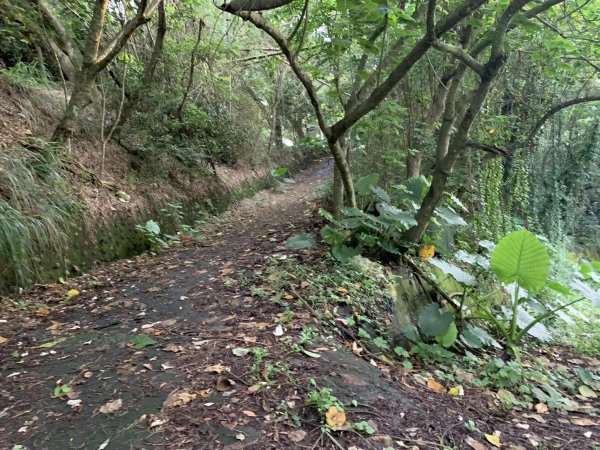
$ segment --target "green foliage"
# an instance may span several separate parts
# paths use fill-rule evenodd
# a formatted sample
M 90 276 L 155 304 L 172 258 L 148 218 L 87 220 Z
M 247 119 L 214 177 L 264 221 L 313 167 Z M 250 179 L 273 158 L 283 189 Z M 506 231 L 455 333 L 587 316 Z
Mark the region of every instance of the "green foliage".
M 548 252 L 542 243 L 532 234 L 524 229 L 509 234 L 502 238 L 492 254 L 491 263 L 491 268 L 501 282 L 507 284 L 515 282 L 525 290 L 536 291 L 542 288 L 546 282 L 550 271 L 550 258 Z
M 331 389 L 324 387 L 319 387 L 314 379 L 310 379 L 310 384 L 313 389 L 308 392 L 308 404 L 316 409 L 319 413 L 324 414 L 334 405 L 339 411 L 344 411 L 344 408 L 341 402 L 332 393 Z
M 77 216 L 78 206 L 71 197 L 65 178 L 64 170 L 54 148 L 41 142 L 41 152 L 35 152 L 21 148 L 8 149 L 0 159 L 0 266 L 4 267 L 1 279 L 10 284 L 28 288 L 36 281 L 47 257 L 60 260 L 68 248 L 67 233 Z

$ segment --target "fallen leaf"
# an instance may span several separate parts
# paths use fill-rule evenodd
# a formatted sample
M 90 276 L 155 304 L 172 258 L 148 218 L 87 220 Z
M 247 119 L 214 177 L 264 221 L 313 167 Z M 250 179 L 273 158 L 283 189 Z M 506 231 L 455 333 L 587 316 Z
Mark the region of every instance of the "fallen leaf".
M 535 409 L 537 413 L 542 414 L 549 412 L 547 411 L 549 410 L 547 405 L 543 403 L 539 403 L 535 405 Z
M 248 417 L 257 417 L 255 413 L 252 411 L 246 410 L 241 412 Z
M 117 411 L 122 408 L 123 404 L 123 403 L 122 399 L 118 399 L 116 400 L 110 401 L 101 407 L 100 406 L 99 412 L 105 414 L 113 413 Z
M 70 289 L 67 293 L 67 298 L 71 298 L 80 295 L 80 292 L 76 289 Z
M 0 345 L 5 343 L 9 340 L 7 338 L 0 336 Z
M 289 301 L 294 299 L 293 295 L 289 294 L 288 294 L 283 297 L 284 299 Z
M 344 287 L 339 287 L 337 288 L 337 292 L 338 292 L 342 294 L 347 294 L 348 292 L 348 290 Z
M 49 308 L 45 307 L 41 307 L 36 310 L 36 315 L 39 316 L 44 317 L 49 315 L 50 313 L 50 312 Z
M 278 337 L 283 335 L 284 333 L 284 331 L 282 325 L 277 325 L 277 326 L 274 331 L 273 334 Z
M 109 443 L 111 438 L 109 436 L 98 448 L 98 450 L 105 450 L 107 447 Z
M 306 431 L 300 430 L 291 431 L 288 435 L 292 441 L 292 442 L 297 443 L 302 442 L 300 441 L 304 440 L 307 435 Z
M 578 388 L 579 392 L 583 397 L 588 398 L 597 398 L 598 395 L 596 393 L 593 389 L 586 385 L 583 385 Z
M 235 348 L 231 350 L 234 355 L 239 357 L 247 355 L 251 350 L 252 349 L 242 348 Z
M 458 385 L 449 389 L 448 393 L 453 396 L 464 396 L 464 388 L 460 385 Z
M 92 377 L 93 376 L 93 372 L 89 371 L 87 371 L 83 373 L 83 377 L 88 379 Z
M 167 398 L 163 404 L 163 408 L 166 409 L 183 406 L 187 404 L 196 399 L 197 395 L 195 394 L 191 394 L 187 392 L 176 393 L 172 394 Z
M 257 341 L 257 336 L 244 336 L 243 339 L 245 342 L 252 343 L 256 343 Z
M 486 446 L 483 444 L 468 436 L 465 440 L 466 444 L 470 447 L 475 450 L 486 450 Z
M 546 421 L 541 415 L 537 414 L 524 414 L 523 417 L 533 419 L 540 423 L 546 423 Z
M 427 380 L 427 387 L 432 390 L 439 393 L 444 393 L 446 390 L 443 385 L 439 383 L 432 378 L 431 378 Z
M 331 406 L 326 414 L 326 421 L 329 426 L 332 430 L 336 430 L 344 425 L 346 421 L 346 416 L 344 411 L 340 411 L 336 406 Z
M 259 383 L 254 385 L 253 385 L 248 388 L 248 393 L 252 393 L 251 394 L 255 393 L 259 390 L 260 390 L 263 385 Z
M 167 423 L 167 420 L 165 419 L 155 419 L 150 422 L 149 427 L 152 428 L 157 427 L 166 423 Z
M 74 409 L 80 408 L 82 400 L 80 399 L 72 399 L 67 401 L 67 405 L 71 406 Z
M 135 349 L 140 350 L 148 346 L 155 344 L 156 342 L 154 339 L 146 335 L 136 335 L 131 342 L 131 346 Z
M 225 371 L 229 371 L 229 367 L 226 367 L 221 364 L 215 364 L 217 365 L 212 365 L 207 367 L 204 371 L 207 372 L 217 373 L 219 374 L 225 372 Z
M 244 441 L 245 439 L 245 435 L 242 433 L 237 433 L 239 434 L 235 434 L 237 435 L 235 436 L 237 440 Z
M 495 435 L 493 435 L 485 434 L 485 437 L 488 442 L 497 447 L 501 447 L 500 438 L 499 436 Z
M 364 349 L 358 345 L 356 341 L 353 341 L 352 345 L 352 349 L 353 353 L 357 356 L 361 356 L 361 353 Z
M 435 246 L 433 245 L 424 245 L 419 248 L 419 257 L 423 259 L 429 259 L 433 257 L 435 253 Z
M 169 343 L 162 349 L 165 351 L 177 353 L 182 352 L 184 351 L 184 347 L 180 345 L 172 344 L 174 343 Z
M 219 377 L 217 381 L 217 391 L 221 392 L 225 392 L 231 390 L 235 383 L 233 381 L 228 379 L 224 377 Z
M 570 421 L 573 424 L 579 426 L 594 426 L 598 425 L 598 424 L 590 419 L 586 418 L 571 418 Z

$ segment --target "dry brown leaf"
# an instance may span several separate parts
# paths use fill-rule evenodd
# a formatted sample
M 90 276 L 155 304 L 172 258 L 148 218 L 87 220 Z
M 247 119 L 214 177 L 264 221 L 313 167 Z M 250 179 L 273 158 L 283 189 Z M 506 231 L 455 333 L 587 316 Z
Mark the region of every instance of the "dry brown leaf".
M 598 425 L 598 424 L 590 419 L 586 418 L 571 418 L 570 421 L 573 424 L 579 426 L 594 426 Z
M 300 430 L 294 430 L 296 431 L 289 432 L 288 435 L 292 441 L 292 442 L 297 443 L 301 442 L 307 435 L 306 431 Z
M 253 411 L 245 410 L 241 412 L 248 417 L 257 417 L 255 413 Z
M 0 345 L 5 343 L 9 340 L 7 338 L 0 336 Z
M 344 294 L 348 294 L 348 290 L 344 287 L 338 287 L 337 290 L 339 293 Z
M 231 390 L 234 385 L 234 382 L 224 377 L 219 377 L 217 381 L 217 388 L 216 386 L 217 391 L 221 392 L 225 392 Z
M 332 430 L 336 430 L 341 427 L 346 423 L 346 416 L 344 411 L 340 411 L 336 406 L 331 406 L 326 414 L 326 421 L 329 426 Z
M 36 315 L 39 316 L 44 317 L 49 315 L 50 314 L 50 310 L 46 307 L 41 307 L 36 310 Z
M 229 367 L 224 366 L 221 364 L 215 364 L 217 365 L 212 365 L 207 367 L 204 371 L 207 372 L 218 373 L 218 374 L 222 373 L 226 371 L 229 371 Z
M 243 340 L 246 342 L 251 343 L 256 343 L 257 341 L 257 336 L 244 336 Z
M 289 301 L 294 299 L 294 296 L 290 294 L 288 294 L 283 297 L 284 299 Z
M 309 286 L 310 284 L 310 283 L 306 281 L 302 281 L 304 282 L 301 282 L 300 287 L 304 289 L 305 288 Z
M 543 403 L 539 403 L 535 405 L 535 409 L 537 413 L 542 414 L 549 412 L 547 411 L 549 410 L 547 405 Z
M 470 447 L 475 450 L 486 450 L 486 446 L 483 444 L 468 436 L 465 440 L 466 444 Z
M 93 372 L 89 371 L 87 371 L 83 373 L 83 377 L 88 379 L 92 377 L 93 376 Z
M 262 385 L 263 384 L 259 384 L 261 383 L 253 385 L 248 388 L 248 393 L 252 393 L 251 394 L 255 393 L 259 390 L 261 389 Z
M 431 378 L 427 380 L 427 386 L 429 389 L 439 393 L 445 393 L 446 390 L 444 386 L 436 381 L 432 378 Z
M 176 393 L 172 394 L 167 398 L 163 404 L 163 408 L 166 409 L 183 406 L 187 404 L 196 399 L 197 395 L 186 392 Z
M 99 412 L 105 414 L 113 413 L 117 411 L 122 408 L 123 404 L 123 403 L 122 399 L 118 399 L 116 400 L 110 401 L 101 407 L 100 406 Z
M 165 351 L 177 353 L 182 352 L 184 351 L 184 347 L 180 345 L 172 344 L 174 343 L 170 343 L 166 345 L 163 350 Z
M 523 417 L 533 419 L 540 423 L 546 423 L 546 421 L 541 415 L 537 414 L 523 414 Z

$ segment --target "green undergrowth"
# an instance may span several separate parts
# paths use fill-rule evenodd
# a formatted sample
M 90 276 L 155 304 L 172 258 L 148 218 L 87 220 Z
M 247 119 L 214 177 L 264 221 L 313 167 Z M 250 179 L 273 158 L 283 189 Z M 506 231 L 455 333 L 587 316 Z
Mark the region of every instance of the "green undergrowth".
M 36 281 L 42 268 L 43 254 L 64 255 L 68 245 L 68 227 L 80 210 L 65 180 L 65 172 L 57 155 L 57 149 L 45 144 L 39 152 L 20 147 L 8 149 L 0 158 L 0 237 L 0 278 L 3 284 L 13 284 L 26 287 Z
M 282 305 L 284 320 L 293 321 L 294 317 L 286 293 L 292 292 L 298 307 L 310 306 L 318 333 L 309 336 L 311 341 L 338 335 L 338 345 L 344 345 L 358 356 L 386 365 L 398 367 L 424 386 L 432 379 L 440 384 L 446 393 L 452 395 L 464 395 L 465 390 L 474 389 L 490 392 L 497 404 L 504 409 L 528 410 L 539 404 L 538 408 L 545 408 L 590 413 L 594 411 L 588 401 L 600 394 L 600 372 L 583 359 L 575 359 L 561 353 L 561 349 L 529 339 L 523 343 L 520 362 L 511 358 L 505 350 L 491 346 L 477 349 L 462 347 L 444 348 L 440 343 L 433 341 L 407 343 L 398 339 L 394 318 L 396 300 L 390 289 L 393 278 L 381 265 L 361 258 L 359 264 L 341 264 L 330 259 L 302 264 L 290 259 L 284 261 L 273 259 L 262 277 L 250 286 L 251 293 Z M 578 339 L 581 343 L 572 347 L 573 351 L 594 356 L 594 339 L 598 330 L 587 323 L 580 328 L 574 327 L 569 340 L 574 343 Z

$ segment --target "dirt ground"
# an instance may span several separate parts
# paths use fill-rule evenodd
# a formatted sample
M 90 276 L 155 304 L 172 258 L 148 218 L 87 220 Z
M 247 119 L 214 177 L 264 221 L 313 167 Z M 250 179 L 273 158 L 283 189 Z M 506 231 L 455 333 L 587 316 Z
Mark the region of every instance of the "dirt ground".
M 243 202 L 205 228 L 202 243 L 190 241 L 154 257 L 148 255 L 108 265 L 61 285 L 46 286 L 13 301 L 0 315 L 0 335 L 7 340 L 0 347 L 0 447 L 8 449 L 278 449 L 295 448 L 380 449 L 387 448 L 436 449 L 493 449 L 482 435 L 500 432 L 503 448 L 515 450 L 526 448 L 600 449 L 600 419 L 596 414 L 504 412 L 488 392 L 466 386 L 462 398 L 436 392 L 418 383 L 402 367 L 381 365 L 353 354 L 342 340 L 331 339 L 316 343 L 312 356 L 292 351 L 283 343 L 285 336 L 298 336 L 307 326 L 315 326 L 314 311 L 289 292 L 282 299 L 288 306 L 261 297 L 253 288 L 253 280 L 262 276 L 271 258 L 309 264 L 322 256 L 322 250 L 290 251 L 282 247 L 286 239 L 299 232 L 316 231 L 317 187 L 331 176 L 331 161 L 324 161 L 295 176 L 296 183 L 283 190 L 267 190 Z M 323 435 L 321 419 L 305 401 L 313 378 L 318 386 L 327 387 L 345 404 L 356 403 L 346 411 L 348 422 L 367 421 L 376 431 L 371 437 L 349 430 Z M 294 309 L 294 321 L 282 326 L 281 316 L 284 309 Z M 480 432 L 464 427 L 472 419 Z M 77 289 L 79 294 L 67 299 L 70 289 Z M 600 408 L 600 401 L 590 401 L 590 408 Z

